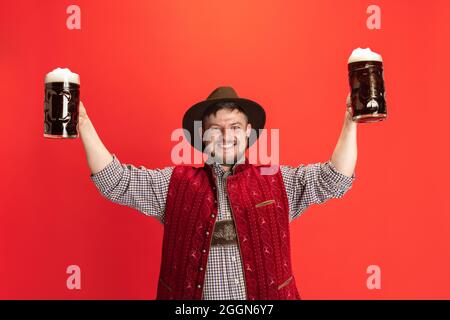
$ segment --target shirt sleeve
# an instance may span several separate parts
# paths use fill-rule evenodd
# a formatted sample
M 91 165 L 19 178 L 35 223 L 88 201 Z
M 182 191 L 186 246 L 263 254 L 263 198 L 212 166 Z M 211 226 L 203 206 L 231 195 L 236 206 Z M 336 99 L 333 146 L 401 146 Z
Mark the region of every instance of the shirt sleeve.
M 174 167 L 166 167 L 162 169 L 148 169 L 144 166 L 136 167 L 130 164 L 122 164 L 114 153 L 112 154 L 113 160 L 104 168 L 100 171 L 94 174 L 91 173 L 90 177 L 98 190 L 102 195 L 111 201 L 116 203 L 134 208 L 147 215 L 156 217 L 162 223 L 164 223 L 165 204 L 171 175 Z
M 288 166 L 280 166 L 289 203 L 290 215 L 290 222 L 304 212 L 306 208 L 312 204 L 320 204 L 332 198 L 341 198 L 352 186 L 353 182 L 356 177 L 354 172 L 351 177 L 338 172 L 330 160 L 329 161 L 304 165 L 302 164 L 296 167 Z

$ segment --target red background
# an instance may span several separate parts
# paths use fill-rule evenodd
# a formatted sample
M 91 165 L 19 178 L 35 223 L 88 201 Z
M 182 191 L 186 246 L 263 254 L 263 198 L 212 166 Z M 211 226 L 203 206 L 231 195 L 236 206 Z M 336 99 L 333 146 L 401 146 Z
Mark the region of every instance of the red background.
M 280 128 L 281 163 L 293 165 L 326 161 L 331 157 L 343 123 L 348 88 L 346 62 L 353 47 L 370 47 L 384 57 L 388 120 L 383 123 L 358 125 L 358 161 L 354 186 L 343 198 L 311 207 L 291 225 L 292 258 L 299 289 L 304 299 L 411 299 L 450 298 L 450 268 L 449 131 L 448 74 L 450 5 L 448 1 L 216 1 L 159 1 L 2 1 L 0 5 L 0 88 L 2 112 L 0 119 L 1 166 L 0 203 L 0 299 L 15 299 L 155 299 L 159 271 L 163 228 L 158 221 L 128 207 L 116 205 L 102 197 L 91 181 L 81 140 L 52 140 L 43 138 L 43 77 L 55 67 L 67 67 L 81 75 L 81 96 L 90 117 L 104 143 L 122 162 L 154 168 L 170 165 L 171 131 L 181 126 L 181 118 L 188 107 L 205 98 L 217 86 L 232 85 L 240 95 L 260 102 L 267 109 L 267 128 Z M 81 266 L 82 290 L 68 290 L 66 268 L 72 264 Z M 381 31 L 366 28 L 367 8 L 371 3 L 381 7 Z M 68 30 L 66 9 L 71 3 L 81 7 L 81 30 Z M 368 265 L 381 266 L 381 290 L 369 290 L 366 285 Z

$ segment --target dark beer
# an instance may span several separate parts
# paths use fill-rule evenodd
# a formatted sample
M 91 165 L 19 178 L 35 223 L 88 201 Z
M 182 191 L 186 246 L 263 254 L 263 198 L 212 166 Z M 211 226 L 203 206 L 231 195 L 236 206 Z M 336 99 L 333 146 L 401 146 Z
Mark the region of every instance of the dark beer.
M 377 122 L 387 119 L 387 113 L 385 95 L 383 67 L 383 63 L 381 55 L 371 51 L 370 48 L 365 49 L 357 48 L 352 53 L 348 60 L 349 81 L 351 92 L 351 104 L 353 111 L 353 121 L 358 122 Z
M 51 138 L 78 138 L 79 134 L 77 129 L 78 121 L 78 112 L 80 96 L 80 86 L 79 75 L 66 68 L 58 68 L 46 74 L 45 81 L 44 118 L 44 137 Z

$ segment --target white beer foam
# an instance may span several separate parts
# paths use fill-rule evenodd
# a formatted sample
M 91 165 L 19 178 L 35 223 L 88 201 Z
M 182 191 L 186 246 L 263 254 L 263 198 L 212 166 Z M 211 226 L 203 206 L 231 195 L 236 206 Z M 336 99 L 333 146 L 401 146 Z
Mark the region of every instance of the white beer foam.
M 78 84 L 80 84 L 80 79 L 78 74 L 76 73 L 71 72 L 68 68 L 59 68 L 59 67 L 49 72 L 45 77 L 45 83 L 58 82 L 68 82 Z
M 381 55 L 375 52 L 371 51 L 371 49 L 369 48 L 361 48 L 357 47 L 359 48 L 353 50 L 348 60 L 348 63 L 350 63 L 362 61 L 377 61 L 382 62 L 382 58 Z

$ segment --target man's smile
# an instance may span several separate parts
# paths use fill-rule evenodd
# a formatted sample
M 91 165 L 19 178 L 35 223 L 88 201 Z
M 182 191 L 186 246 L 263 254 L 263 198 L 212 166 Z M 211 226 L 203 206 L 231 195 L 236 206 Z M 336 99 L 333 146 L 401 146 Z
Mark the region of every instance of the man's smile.
M 236 142 L 229 142 L 225 144 L 221 143 L 219 143 L 216 145 L 218 148 L 222 148 L 224 150 L 230 150 L 236 146 Z

